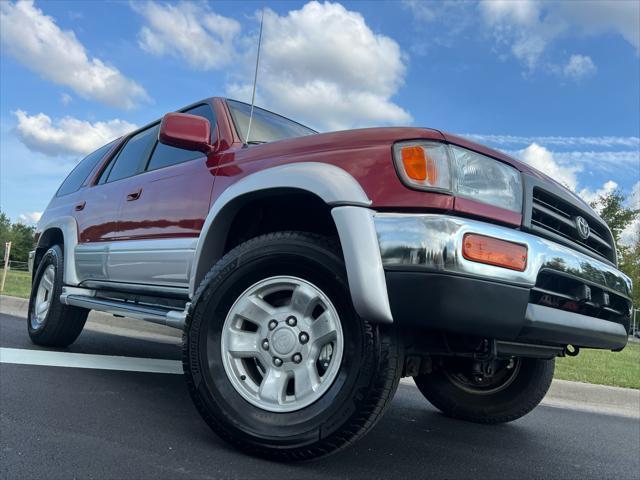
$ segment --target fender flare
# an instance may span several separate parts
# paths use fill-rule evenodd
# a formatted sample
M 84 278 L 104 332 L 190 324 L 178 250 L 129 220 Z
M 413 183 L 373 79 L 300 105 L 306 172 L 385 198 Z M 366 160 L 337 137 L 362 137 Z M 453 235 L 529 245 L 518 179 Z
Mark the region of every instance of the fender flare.
M 275 190 L 289 189 L 308 192 L 318 197 L 331 207 L 341 207 L 331 210 L 344 252 L 350 291 L 357 313 L 369 320 L 384 323 L 391 323 L 392 319 L 380 253 L 371 212 L 368 208 L 372 203 L 357 180 L 343 169 L 331 164 L 316 162 L 301 162 L 274 167 L 251 174 L 230 186 L 214 202 L 206 218 L 197 245 L 189 285 L 189 294 L 192 299 L 197 287 L 211 266 L 223 256 L 228 231 L 236 214 L 243 205 L 256 198 L 268 195 Z M 348 206 L 350 215 L 332 213 Z M 349 224 L 349 219 L 355 219 L 360 230 Z M 365 244 L 368 248 L 357 248 Z
M 75 265 L 75 249 L 78 243 L 78 231 L 76 219 L 71 216 L 62 216 L 48 222 L 41 229 L 42 233 L 38 239 L 37 249 L 44 248 L 42 244 L 46 232 L 52 229 L 59 229 L 62 233 L 64 241 L 64 269 L 63 282 L 67 285 L 78 285 L 80 282 L 77 276 Z M 34 265 L 34 272 L 36 267 Z

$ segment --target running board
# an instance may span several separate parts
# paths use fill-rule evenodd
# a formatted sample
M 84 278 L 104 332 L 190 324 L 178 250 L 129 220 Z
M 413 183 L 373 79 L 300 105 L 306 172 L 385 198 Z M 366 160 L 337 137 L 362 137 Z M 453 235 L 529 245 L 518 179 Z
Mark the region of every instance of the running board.
M 60 301 L 64 304 L 108 313 L 159 324 L 183 330 L 189 305 L 188 303 L 184 311 L 174 310 L 168 310 L 119 301 L 83 295 L 69 294 L 63 293 L 60 297 Z

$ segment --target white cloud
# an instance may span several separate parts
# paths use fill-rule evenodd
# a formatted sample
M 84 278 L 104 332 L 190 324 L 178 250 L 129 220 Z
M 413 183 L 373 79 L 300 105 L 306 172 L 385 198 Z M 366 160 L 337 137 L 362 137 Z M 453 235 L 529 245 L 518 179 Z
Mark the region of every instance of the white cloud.
M 14 113 L 18 121 L 17 132 L 23 144 L 31 150 L 43 153 L 50 156 L 61 155 L 84 155 L 91 152 L 110 141 L 127 133 L 137 128 L 134 124 L 118 119 L 92 123 L 67 116 L 54 122 L 50 117 L 42 113 L 30 116 L 22 110 L 18 110 Z
M 28 212 L 19 214 L 18 219 L 19 222 L 28 225 L 34 225 L 39 221 L 41 217 L 43 212 L 39 211 L 34 211 L 32 212 Z
M 602 197 L 607 195 L 611 193 L 618 188 L 618 184 L 615 181 L 609 180 L 602 185 L 602 187 L 594 191 L 593 191 L 588 188 L 584 188 L 580 190 L 579 194 L 586 202 L 590 204 L 595 203 Z M 599 211 L 597 204 L 595 210 Z
M 566 65 L 563 68 L 563 74 L 567 77 L 578 79 L 595 73 L 597 69 L 594 63 L 590 57 L 578 54 L 573 54 L 570 58 Z
M 60 99 L 62 104 L 65 106 L 69 105 L 72 102 L 73 98 L 67 93 L 62 93 Z
M 406 68 L 404 55 L 395 40 L 371 30 L 360 13 L 349 10 L 337 3 L 311 1 L 298 10 L 292 10 L 282 16 L 268 8 L 264 12 L 264 25 L 258 82 L 257 103 L 321 129 L 337 130 L 351 127 L 387 124 L 406 124 L 412 121 L 410 114 L 391 100 L 404 81 Z M 147 23 L 139 33 L 139 45 L 153 55 L 170 55 L 182 59 L 193 69 L 215 69 L 227 66 L 226 95 L 243 100 L 250 100 L 257 41 L 256 34 L 242 34 L 240 24 L 235 20 L 217 14 L 204 5 L 184 2 L 174 5 L 150 2 L 133 4 L 133 8 L 143 16 Z
M 574 165 L 567 165 L 561 164 L 556 161 L 552 152 L 536 143 L 533 143 L 526 148 L 517 152 L 517 156 L 533 167 L 539 170 L 571 190 L 575 192 L 578 185 L 577 173 L 582 169 Z
M 134 3 L 133 8 L 144 17 L 148 24 L 142 28 L 139 34 L 139 44 L 143 50 L 158 56 L 169 55 L 184 59 L 191 68 L 203 70 L 219 69 L 233 61 L 235 54 L 233 42 L 241 28 L 237 21 L 217 14 L 203 4 L 185 2 L 174 5 L 156 3 L 148 1 L 144 3 Z
M 390 100 L 404 82 L 406 68 L 402 51 L 394 40 L 371 30 L 360 13 L 348 10 L 338 3 L 320 3 L 311 1 L 298 10 L 293 10 L 282 16 L 271 10 L 265 10 L 263 36 L 258 83 L 258 92 L 261 102 L 285 114 L 322 129 L 336 130 L 358 126 L 389 124 L 407 124 L 411 122 L 410 114 Z M 242 75 L 244 79 L 228 85 L 228 93 L 249 99 L 251 72 L 247 70 Z M 248 59 L 256 57 L 253 47 L 247 55 Z
M 640 137 L 630 136 L 625 137 L 615 136 L 584 137 L 580 136 L 524 136 L 502 135 L 480 134 L 462 134 L 460 135 L 480 142 L 484 142 L 501 145 L 528 145 L 532 143 L 565 147 L 628 147 L 638 149 L 640 146 Z
M 428 2 L 420 0 L 403 0 L 402 3 L 404 7 L 410 10 L 414 18 L 419 21 L 424 22 L 430 22 L 434 20 L 438 17 L 438 13 L 436 7 L 439 5 L 433 2 Z
M 513 22 L 523 25 L 529 25 L 535 23 L 538 19 L 540 6 L 539 2 L 532 0 L 521 0 L 517 1 L 511 0 L 481 0 L 480 5 L 483 15 L 488 22 L 494 24 L 505 21 Z
M 81 96 L 99 101 L 112 106 L 123 108 L 131 108 L 140 100 L 144 100 L 148 98 L 144 89 L 136 82 L 125 77 L 116 67 L 106 64 L 98 58 L 89 58 L 85 48 L 71 31 L 63 31 L 56 24 L 53 18 L 44 14 L 42 10 L 34 6 L 33 1 L 28 0 L 15 3 L 0 1 L 0 38 L 7 51 L 23 64 L 46 79 L 60 85 L 68 86 Z
M 582 1 L 490 0 L 480 0 L 479 7 L 482 17 L 497 42 L 508 47 L 514 57 L 526 65 L 530 72 L 542 64 L 551 72 L 575 78 L 582 75 L 595 72 L 595 66 L 591 58 L 580 55 L 572 55 L 567 64 L 561 67 L 543 60 L 543 56 L 551 44 L 562 36 L 577 35 L 591 35 L 612 32 L 619 34 L 640 52 L 640 3 L 636 0 L 622 0 L 618 1 L 602 0 Z
M 495 40 L 500 44 L 507 45 L 515 57 L 527 66 L 530 71 L 538 66 L 540 58 L 547 47 L 563 30 L 563 24 L 552 17 L 542 15 L 541 3 L 533 0 L 514 1 L 510 0 L 483 0 L 478 4 L 485 22 L 491 29 Z
M 585 34 L 599 34 L 605 32 L 613 32 L 619 34 L 640 52 L 640 3 L 636 0 L 621 0 L 617 1 L 605 0 L 581 2 L 575 1 L 555 2 L 551 5 L 572 21 L 575 27 Z

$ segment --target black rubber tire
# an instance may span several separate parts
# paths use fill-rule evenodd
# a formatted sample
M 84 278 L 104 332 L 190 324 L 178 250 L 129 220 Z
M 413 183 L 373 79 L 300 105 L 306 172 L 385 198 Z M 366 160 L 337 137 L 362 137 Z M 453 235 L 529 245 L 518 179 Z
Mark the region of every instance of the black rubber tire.
M 64 274 L 64 255 L 60 246 L 54 245 L 46 251 L 37 269 L 33 281 L 29 304 L 29 309 L 27 319 L 27 326 L 29 335 L 32 342 L 37 345 L 62 348 L 72 344 L 81 333 L 85 324 L 89 310 L 77 307 L 64 305 L 59 300 L 62 290 Z M 53 297 L 45 320 L 39 327 L 34 328 L 31 321 L 37 291 L 40 280 L 45 270 L 49 265 L 53 265 L 55 269 L 55 278 L 53 290 Z
M 205 277 L 195 295 L 186 323 L 183 341 L 183 364 L 189 390 L 196 407 L 209 426 L 221 437 L 238 448 L 251 454 L 279 461 L 305 460 L 326 455 L 349 445 L 370 430 L 381 417 L 396 391 L 401 373 L 402 359 L 395 331 L 370 324 L 358 316 L 353 308 L 348 288 L 344 263 L 335 241 L 318 235 L 300 232 L 278 232 L 257 237 L 238 246 L 222 258 Z M 239 295 L 256 282 L 275 275 L 292 275 L 310 281 L 328 295 L 339 314 L 344 335 L 344 351 L 340 371 L 332 385 L 319 400 L 299 410 L 287 413 L 274 413 L 255 407 L 240 396 L 230 382 L 223 367 L 220 349 L 220 333 L 229 309 Z M 212 346 L 211 367 L 207 361 L 207 343 Z
M 430 374 L 426 374 L 414 377 L 414 381 L 427 400 L 447 416 L 476 423 L 491 424 L 496 424 L 508 422 L 518 419 L 530 412 L 539 404 L 546 394 L 553 378 L 555 359 L 548 360 L 529 358 L 520 358 L 521 366 L 516 376 L 511 383 L 502 390 L 487 394 L 478 394 L 467 392 L 451 381 L 442 368 L 436 369 Z

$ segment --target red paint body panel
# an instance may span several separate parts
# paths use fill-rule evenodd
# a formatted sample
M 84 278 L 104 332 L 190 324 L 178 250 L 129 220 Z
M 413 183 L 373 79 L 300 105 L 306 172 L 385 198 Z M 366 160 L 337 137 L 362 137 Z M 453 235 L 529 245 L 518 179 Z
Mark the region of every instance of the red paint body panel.
M 119 221 L 117 238 L 121 240 L 150 239 L 184 237 L 198 237 L 210 206 L 210 199 L 215 177 L 205 156 L 187 162 L 143 173 L 124 180 L 126 190 L 120 203 Z M 141 191 L 139 198 L 132 201 L 127 201 L 126 192 Z
M 94 170 L 80 190 L 72 195 L 53 199 L 43 218 L 53 215 L 74 215 L 78 222 L 80 242 L 95 242 L 121 239 L 166 238 L 198 235 L 211 205 L 219 195 L 235 182 L 254 172 L 293 162 L 322 162 L 338 166 L 352 175 L 360 184 L 372 202 L 372 208 L 385 211 L 449 211 L 489 219 L 512 226 L 520 226 L 522 215 L 463 198 L 457 198 L 445 193 L 419 191 L 407 187 L 399 179 L 392 158 L 392 146 L 397 141 L 420 139 L 452 143 L 498 159 L 524 172 L 549 180 L 545 175 L 504 154 L 454 135 L 431 129 L 409 127 L 369 128 L 313 135 L 246 147 L 241 142 L 224 99 L 213 98 L 194 104 L 209 103 L 214 111 L 217 124 L 211 126 L 216 141 L 212 152 L 202 158 L 102 185 L 97 184 L 101 174 L 126 138 L 122 139 Z M 191 125 L 189 115 L 169 114 L 165 119 L 178 119 L 179 123 L 163 122 L 163 132 L 168 136 L 203 140 L 206 136 L 199 118 L 196 125 Z M 136 190 L 141 192 L 138 200 L 127 201 L 127 195 Z M 74 205 L 83 201 L 87 204 L 82 211 L 74 211 Z

